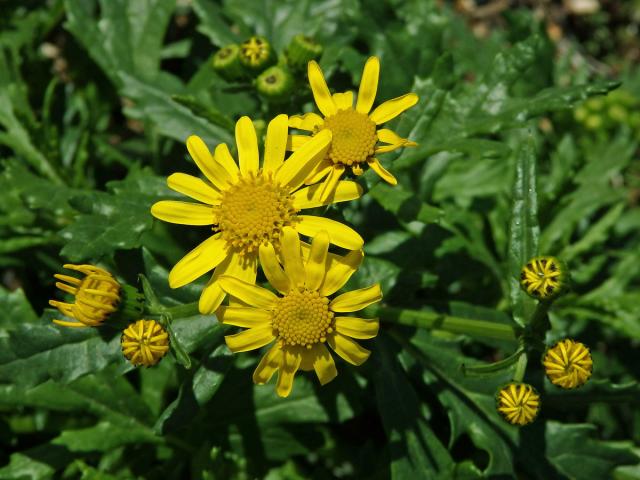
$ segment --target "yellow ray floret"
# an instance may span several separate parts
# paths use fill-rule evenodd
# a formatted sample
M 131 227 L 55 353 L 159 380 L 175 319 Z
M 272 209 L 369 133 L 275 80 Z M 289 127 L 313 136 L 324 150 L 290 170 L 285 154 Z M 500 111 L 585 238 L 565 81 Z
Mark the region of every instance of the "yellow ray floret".
M 260 246 L 260 259 L 267 279 L 279 294 L 232 277 L 223 276 L 220 281 L 222 289 L 241 302 L 241 306 L 222 306 L 215 312 L 222 323 L 247 328 L 239 333 L 225 337 L 226 343 L 233 352 L 242 352 L 257 349 L 274 342 L 260 362 L 253 375 L 255 384 L 265 384 L 278 371 L 276 393 L 283 398 L 290 394 L 297 369 L 314 370 L 321 384 L 326 384 L 338 374 L 332 355 L 327 348 L 326 343 L 342 358 L 353 365 L 361 365 L 371 353 L 352 339 L 370 339 L 377 335 L 379 324 L 377 319 L 365 319 L 342 315 L 358 311 L 381 300 L 382 294 L 378 284 L 363 289 L 346 292 L 331 299 L 332 295 L 343 286 L 358 267 L 362 259 L 362 252 L 353 251 L 344 257 L 328 254 L 330 238 L 325 230 L 316 235 L 310 247 L 302 244 L 293 227 L 284 227 L 281 252 L 283 266 L 271 245 L 267 244 Z
M 508 423 L 519 426 L 523 426 L 531 423 L 535 420 L 540 408 L 540 396 L 532 386 L 524 383 L 511 383 L 500 389 L 496 397 L 496 406 L 498 411 Z
M 361 236 L 351 228 L 331 219 L 301 214 L 302 210 L 355 199 L 361 195 L 363 189 L 353 181 L 343 181 L 337 184 L 334 194 L 326 198 L 320 198 L 318 185 L 304 186 L 304 181 L 324 157 L 331 143 L 331 131 L 323 132 L 285 159 L 288 131 L 288 117 L 280 114 L 268 124 L 262 166 L 254 124 L 248 117 L 242 117 L 236 124 L 236 140 L 239 162 L 235 161 L 226 144 L 218 144 L 213 155 L 200 137 L 192 136 L 187 140 L 187 148 L 206 180 L 182 173 L 176 173 L 168 177 L 169 187 L 199 202 L 161 201 L 152 206 L 151 212 L 155 217 L 168 222 L 187 225 L 212 225 L 213 235 L 187 254 L 172 269 L 169 276 L 170 287 L 176 288 L 186 285 L 213 269 L 213 275 L 200 296 L 199 308 L 202 313 L 211 313 L 220 305 L 225 295 L 218 280 L 223 275 L 255 284 L 259 247 L 269 244 L 279 251 L 283 227 L 291 227 L 298 233 L 311 237 L 321 230 L 328 230 L 331 243 L 350 250 L 362 248 L 363 241 Z
M 561 387 L 567 389 L 575 388 L 584 385 L 591 376 L 593 367 L 593 362 L 589 349 L 583 344 L 570 339 L 565 339 L 560 341 L 546 351 L 543 361 L 546 375 L 553 384 Z
M 83 278 L 60 274 L 54 275 L 57 280 L 56 285 L 62 291 L 74 296 L 73 304 L 50 299 L 49 304 L 59 310 L 64 315 L 77 321 L 53 320 L 58 325 L 70 327 L 86 327 L 97 326 L 103 323 L 109 315 L 116 311 L 120 300 L 121 286 L 117 281 L 108 271 L 92 265 L 83 265 L 65 264 L 63 268 L 81 273 Z
M 162 359 L 169 349 L 169 337 L 167 331 L 157 322 L 153 320 L 147 320 L 141 319 L 130 325 L 123 331 L 121 338 L 121 346 L 123 354 L 134 366 L 151 366 L 156 364 Z
M 349 169 L 356 175 L 363 174 L 363 167 L 368 166 L 385 181 L 393 185 L 397 183 L 396 178 L 382 166 L 376 156 L 404 147 L 416 146 L 416 143 L 401 137 L 391 130 L 378 127 L 382 124 L 393 119 L 418 102 L 418 96 L 412 92 L 383 103 L 371 111 L 376 96 L 379 77 L 380 65 L 377 57 L 370 57 L 365 65 L 355 105 L 353 92 L 336 93 L 331 95 L 319 65 L 314 60 L 308 63 L 308 77 L 316 104 L 323 116 L 312 113 L 291 117 L 290 126 L 297 129 L 308 131 L 315 135 L 328 130 L 332 133 L 331 145 L 322 162 L 318 164 L 308 179 L 308 183 L 315 183 L 324 179 L 321 198 L 326 198 L 334 191 L 341 176 Z M 303 135 L 292 135 L 289 140 L 288 148 L 294 151 L 306 144 L 311 137 Z

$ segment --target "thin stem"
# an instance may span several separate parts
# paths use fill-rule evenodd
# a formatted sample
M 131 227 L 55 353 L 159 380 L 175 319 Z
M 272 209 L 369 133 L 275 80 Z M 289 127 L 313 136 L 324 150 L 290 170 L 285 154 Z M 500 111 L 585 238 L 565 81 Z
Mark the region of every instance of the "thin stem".
M 460 334 L 466 334 L 471 336 L 489 338 L 499 340 L 516 341 L 516 333 L 513 327 L 510 325 L 487 321 L 450 316 L 434 312 L 386 307 L 382 307 L 378 309 L 377 314 L 383 322 L 387 322 L 423 328 L 434 329 Z
M 189 303 L 172 307 L 165 308 L 165 313 L 169 315 L 173 318 L 181 318 L 193 316 L 200 314 L 198 302 Z
M 516 366 L 515 373 L 514 371 L 513 381 L 518 382 L 522 382 L 525 374 L 528 361 L 527 353 L 523 353 L 518 359 Z

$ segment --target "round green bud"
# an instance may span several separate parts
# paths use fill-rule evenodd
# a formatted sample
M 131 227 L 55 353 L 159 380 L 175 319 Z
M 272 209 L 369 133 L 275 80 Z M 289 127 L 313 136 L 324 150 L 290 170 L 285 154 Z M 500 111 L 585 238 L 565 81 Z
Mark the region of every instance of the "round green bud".
M 588 110 L 583 106 L 579 106 L 574 112 L 574 118 L 579 122 L 584 122 L 588 115 Z
M 614 104 L 609 107 L 607 111 L 609 118 L 615 122 L 620 123 L 626 123 L 628 116 L 627 110 L 622 105 L 618 104 Z
M 213 67 L 220 76 L 229 81 L 237 80 L 243 76 L 244 72 L 242 64 L 240 60 L 240 47 L 235 44 L 231 44 L 224 47 L 214 54 L 212 61 Z
M 272 66 L 261 73 L 257 78 L 255 84 L 259 94 L 269 101 L 276 103 L 285 101 L 290 95 L 293 89 L 294 83 L 292 75 L 286 68 L 279 66 Z
M 596 114 L 590 114 L 585 120 L 585 127 L 590 130 L 598 130 L 603 127 L 604 121 L 603 123 L 603 119 L 600 115 Z
M 549 256 L 539 256 L 531 259 L 522 267 L 520 275 L 520 286 L 529 296 L 542 301 L 549 301 L 554 299 L 566 290 L 568 277 L 566 268 L 563 262 L 555 257 Z
M 297 34 L 291 41 L 287 49 L 288 64 L 295 69 L 303 70 L 306 68 L 309 61 L 318 59 L 322 54 L 323 50 L 323 46 L 312 39 L 302 34 Z
M 602 110 L 605 106 L 606 100 L 602 97 L 594 97 L 587 100 L 586 105 L 589 111 L 593 112 L 597 112 Z
M 270 44 L 264 37 L 254 36 L 243 42 L 240 46 L 240 61 L 245 68 L 252 72 L 258 73 L 264 70 L 268 67 L 272 65 L 277 61 L 277 57 Z

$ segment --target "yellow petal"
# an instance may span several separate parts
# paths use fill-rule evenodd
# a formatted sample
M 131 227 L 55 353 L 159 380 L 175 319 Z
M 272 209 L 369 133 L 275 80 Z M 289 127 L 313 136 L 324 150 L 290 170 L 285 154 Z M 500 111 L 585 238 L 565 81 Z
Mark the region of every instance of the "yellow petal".
M 208 205 L 177 201 L 161 201 L 154 204 L 151 208 L 151 214 L 158 219 L 172 223 L 187 225 L 211 225 L 216 223 L 212 207 Z
M 402 96 L 387 101 L 377 107 L 369 116 L 372 121 L 379 125 L 388 121 L 394 118 L 409 108 L 410 108 L 416 104 L 418 100 L 418 96 L 413 93 L 409 93 Z
M 259 168 L 259 158 L 257 138 L 256 132 L 253 123 L 249 117 L 243 115 L 236 124 L 235 133 L 241 175 L 245 176 L 252 172 L 257 172 Z
M 337 354 L 346 361 L 354 365 L 358 366 L 364 363 L 368 358 L 370 354 L 370 351 L 362 347 L 356 342 L 350 338 L 336 332 L 336 334 L 327 336 L 327 341 Z
M 332 255 L 329 256 L 329 266 L 326 273 L 324 282 L 319 291 L 321 296 L 328 296 L 333 294 L 345 285 L 351 276 L 359 267 L 364 256 L 362 250 L 354 250 L 344 256 Z
M 314 238 L 312 242 L 309 256 L 306 265 L 306 286 L 308 290 L 315 291 L 319 289 L 324 279 L 326 271 L 325 266 L 329 244 L 329 234 L 325 231 L 320 231 Z
M 283 164 L 288 142 L 288 119 L 287 115 L 282 114 L 277 116 L 268 124 L 265 142 L 264 162 L 263 169 L 266 172 L 275 172 Z
M 272 309 L 278 298 L 270 291 L 258 286 L 251 284 L 230 276 L 224 275 L 219 278 L 221 288 L 230 295 L 238 298 L 247 304 L 251 306 L 268 310 Z
M 352 312 L 360 310 L 371 304 L 378 302 L 382 299 L 382 294 L 379 283 L 372 286 L 344 293 L 333 299 L 330 304 L 330 309 L 335 312 Z
M 234 335 L 225 336 L 225 341 L 230 350 L 235 353 L 248 351 L 263 347 L 275 339 L 271 325 L 261 327 L 251 328 Z
M 189 153 L 196 163 L 198 167 L 211 183 L 216 186 L 219 190 L 223 190 L 227 187 L 231 180 L 229 173 L 215 160 L 210 151 L 202 139 L 197 136 L 193 135 L 188 138 L 186 143 Z
M 291 155 L 283 164 L 276 174 L 275 179 L 282 185 L 286 185 L 290 187 L 290 191 L 293 191 L 300 187 L 319 162 L 322 161 L 331 143 L 332 136 L 330 130 L 322 130 L 309 141 Z
M 371 158 L 368 160 L 368 164 L 383 180 L 392 185 L 397 185 L 397 179 L 388 171 L 384 168 L 376 158 Z
M 308 76 L 310 85 L 316 104 L 325 117 L 335 114 L 337 109 L 329 90 L 322 72 L 317 62 L 313 61 L 308 63 Z
M 318 184 L 303 188 L 295 192 L 292 197 L 294 207 L 299 210 L 313 208 L 341 202 L 353 200 L 358 198 L 363 194 L 363 189 L 358 183 L 350 181 L 340 181 L 334 190 L 334 194 L 325 200 L 321 200 L 320 195 L 322 189 L 322 185 Z
M 232 183 L 235 183 L 238 179 L 240 171 L 234 159 L 231 154 L 227 145 L 223 143 L 216 146 L 215 153 L 215 158 L 216 162 L 222 166 L 230 177 Z
M 329 175 L 322 184 L 320 193 L 320 197 L 322 201 L 328 201 L 334 194 L 337 185 L 342 175 L 344 174 L 345 168 L 343 165 L 335 164 L 331 170 Z
M 374 150 L 374 155 L 382 154 L 390 152 L 396 150 L 405 146 L 407 146 L 401 143 L 397 143 L 399 144 L 392 144 L 388 145 L 376 146 Z
M 184 256 L 172 269 L 168 277 L 170 288 L 178 288 L 187 284 L 193 281 L 214 268 L 224 260 L 227 256 L 225 247 L 226 243 L 221 237 L 219 232 L 203 242 Z
M 287 397 L 291 392 L 295 375 L 301 363 L 301 355 L 297 352 L 291 350 L 293 349 L 286 348 L 282 350 L 283 352 L 283 360 L 280 366 L 276 389 L 277 394 L 281 397 Z
M 315 344 L 308 353 L 312 355 L 313 368 L 321 384 L 324 385 L 328 383 L 337 376 L 337 370 L 332 356 L 324 344 Z
M 337 221 L 326 218 L 307 215 L 298 215 L 299 223 L 296 224 L 296 230 L 306 236 L 313 237 L 319 232 L 325 229 L 329 234 L 331 243 L 344 248 L 352 250 L 358 250 L 362 247 L 364 242 L 361 236 L 353 229 Z
M 336 331 L 342 334 L 353 338 L 362 339 L 369 339 L 374 337 L 377 335 L 379 328 L 379 323 L 378 319 L 366 319 L 351 317 L 336 317 L 335 321 Z
M 220 205 L 221 195 L 216 190 L 202 180 L 196 177 L 182 173 L 174 173 L 167 178 L 167 185 L 173 190 L 188 196 L 194 199 L 210 205 Z
M 331 162 L 325 157 L 311 172 L 307 178 L 304 183 L 308 185 L 314 184 L 319 182 L 330 173 L 333 168 L 333 163 Z
M 324 125 L 324 121 L 322 117 L 315 113 L 311 112 L 301 115 L 294 115 L 289 118 L 289 126 L 296 129 L 314 132 L 320 129 Z
M 400 136 L 392 130 L 388 129 L 378 129 L 376 133 L 378 137 L 379 141 L 390 144 L 402 144 L 406 146 L 416 146 L 416 143 Z
M 379 59 L 373 55 L 367 61 L 364 67 L 363 73 L 359 88 L 356 107 L 356 111 L 364 114 L 368 114 L 372 107 L 376 96 L 379 76 L 380 66 Z
M 314 137 L 307 135 L 297 135 L 293 134 L 288 136 L 286 149 L 289 151 L 296 151 L 306 143 Z
M 259 253 L 260 263 L 263 271 L 267 279 L 271 285 L 283 294 L 287 294 L 291 287 L 289 279 L 281 267 L 273 246 L 271 243 L 260 245 Z
M 235 254 L 231 254 L 216 268 L 208 283 L 203 290 L 199 300 L 199 310 L 201 314 L 211 314 L 216 310 L 223 300 L 226 294 L 219 285 L 219 278 L 224 275 L 231 276 L 249 283 L 255 283 L 257 271 L 257 258 L 252 256 L 248 257 L 241 257 Z
M 247 328 L 251 328 L 269 325 L 271 324 L 271 313 L 265 310 L 245 307 L 234 307 L 220 306 L 215 313 L 220 323 Z
M 258 385 L 262 385 L 268 382 L 272 377 L 276 370 L 280 367 L 283 360 L 283 353 L 280 345 L 276 344 L 263 356 L 259 364 L 256 368 L 253 374 L 253 382 Z
M 332 97 L 336 106 L 338 110 L 344 110 L 351 109 L 353 105 L 353 92 L 348 91 L 341 93 L 334 93 Z
M 300 251 L 300 242 L 298 234 L 292 227 L 284 227 L 281 239 L 281 252 L 284 262 L 284 267 L 286 274 L 292 285 L 302 287 L 305 285 L 306 275 Z

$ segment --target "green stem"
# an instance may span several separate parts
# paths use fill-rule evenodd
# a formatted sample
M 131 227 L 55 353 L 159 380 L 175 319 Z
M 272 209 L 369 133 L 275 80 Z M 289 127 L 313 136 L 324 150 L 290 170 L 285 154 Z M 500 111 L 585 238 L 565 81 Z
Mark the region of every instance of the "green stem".
M 516 333 L 513 327 L 510 325 L 487 321 L 463 318 L 446 315 L 435 312 L 394 308 L 390 307 L 382 307 L 378 309 L 377 314 L 382 321 L 386 322 L 423 328 L 442 330 L 452 333 L 461 334 L 466 334 L 470 336 L 489 338 L 499 340 L 516 341 Z
M 516 366 L 515 373 L 514 371 L 513 381 L 518 382 L 522 382 L 525 374 L 528 361 L 527 353 L 523 353 L 518 359 Z
M 172 318 L 183 318 L 193 316 L 200 314 L 198 304 L 198 302 L 193 302 L 185 304 L 172 307 L 165 308 L 163 313 L 167 314 Z

